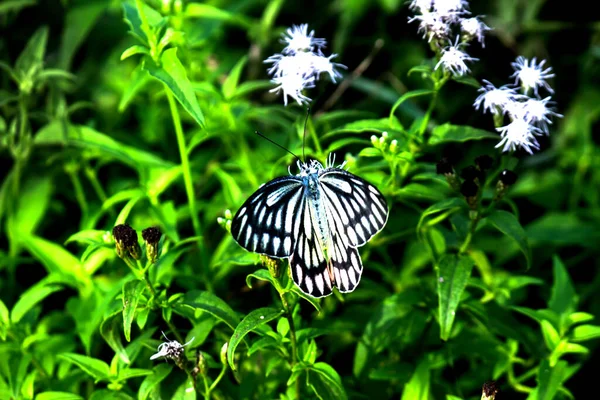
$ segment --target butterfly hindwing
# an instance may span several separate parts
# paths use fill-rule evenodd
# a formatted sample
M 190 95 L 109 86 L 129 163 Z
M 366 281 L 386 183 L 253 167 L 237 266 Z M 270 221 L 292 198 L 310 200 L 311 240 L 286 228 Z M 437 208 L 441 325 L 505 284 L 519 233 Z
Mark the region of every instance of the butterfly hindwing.
M 290 271 L 295 284 L 305 293 L 315 297 L 322 297 L 331 294 L 333 283 L 327 268 L 327 262 L 318 234 L 314 228 L 313 224 L 308 222 L 313 220 L 313 211 L 307 200 L 297 217 L 299 221 L 303 221 L 297 237 L 295 249 L 289 260 L 290 266 Z
M 323 172 L 319 180 L 321 184 L 324 202 L 332 221 L 337 221 L 343 241 L 348 243 L 353 247 L 362 246 L 373 236 L 382 229 L 388 218 L 387 202 L 377 188 L 364 180 L 342 169 L 330 168 Z
M 302 181 L 296 175 L 277 178 L 262 185 L 240 208 L 232 220 L 231 232 L 236 241 L 247 250 L 277 258 L 289 257 L 294 249 L 296 232 L 300 228 L 294 225 L 298 222 L 294 217 L 299 213 L 304 202 Z

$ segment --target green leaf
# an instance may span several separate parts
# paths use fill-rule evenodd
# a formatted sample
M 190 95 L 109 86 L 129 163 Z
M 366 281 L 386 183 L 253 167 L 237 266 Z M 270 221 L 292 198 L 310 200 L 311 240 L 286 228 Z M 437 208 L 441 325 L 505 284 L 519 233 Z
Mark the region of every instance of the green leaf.
M 133 368 L 120 369 L 117 378 L 117 380 L 122 381 L 133 378 L 152 375 L 152 371 L 147 369 Z
M 412 98 L 423 96 L 432 95 L 434 91 L 427 89 L 419 89 L 404 93 L 394 104 L 391 109 L 390 114 L 390 128 L 394 126 L 392 118 L 395 114 L 396 109 L 403 103 L 408 100 Z
M 120 57 L 121 61 L 126 59 L 134 55 L 139 54 L 144 54 L 149 55 L 149 52 L 148 48 L 140 45 L 134 45 L 124 50 Z
M 63 353 L 58 356 L 59 357 L 66 360 L 76 365 L 85 372 L 91 376 L 97 381 L 102 380 L 108 380 L 110 376 L 110 370 L 108 364 L 101 360 L 86 356 L 73 353 Z
M 17 202 L 17 206 L 15 214 L 9 218 L 8 225 L 11 236 L 15 237 L 23 235 L 29 235 L 35 233 L 39 225 L 42 221 L 48 208 L 52 195 L 54 185 L 50 176 L 42 176 L 38 177 L 29 177 L 24 183 L 18 195 Z
M 186 293 L 182 301 L 182 304 L 201 310 L 206 311 L 225 323 L 234 330 L 240 321 L 240 320 L 237 314 L 232 310 L 230 306 L 221 299 L 210 292 L 202 291 L 191 291 Z
M 565 322 L 566 328 L 568 328 L 574 325 L 582 323 L 591 321 L 595 318 L 594 315 L 584 312 L 574 312 L 568 316 Z
M 537 382 L 537 387 L 530 394 L 526 400 L 553 400 L 566 376 L 568 364 L 564 361 L 560 361 L 553 367 L 550 366 L 547 360 L 543 360 L 538 369 Z
M 226 100 L 230 100 L 236 92 L 242 71 L 248 59 L 247 56 L 243 56 L 236 64 L 232 69 L 227 77 L 223 83 L 222 88 L 223 95 Z
M 548 303 L 549 308 L 553 310 L 561 316 L 572 313 L 575 310 L 578 300 L 576 292 L 570 277 L 565 267 L 559 257 L 555 255 L 553 258 L 553 270 L 554 280 L 551 293 L 551 297 Z
M 18 75 L 22 77 L 31 75 L 32 70 L 38 69 L 36 70 L 42 71 L 43 63 L 49 31 L 47 26 L 42 26 L 36 30 L 17 59 L 15 65 L 15 70 Z
M 125 21 L 130 27 L 130 33 L 144 44 L 147 45 L 149 40 L 145 31 L 142 25 L 142 21 L 139 12 L 134 2 L 123 2 L 124 17 Z M 143 12 L 147 21 L 151 27 L 155 27 L 162 23 L 164 19 L 159 13 L 144 3 L 142 3 Z
M 469 279 L 474 264 L 470 257 L 464 256 L 446 255 L 440 260 L 437 270 L 437 287 L 439 303 L 438 315 L 440 326 L 440 336 L 442 340 L 448 340 L 450 336 L 457 309 L 462 295 Z
M 309 384 L 317 396 L 321 399 L 347 399 L 347 395 L 342 384 L 341 378 L 334 368 L 328 364 L 323 362 L 317 362 L 309 368 L 309 375 L 308 380 Z
M 264 269 L 260 269 L 251 274 L 247 275 L 246 279 L 246 283 L 249 288 L 252 288 L 252 278 L 259 280 L 270 282 L 273 286 L 277 287 L 276 281 L 275 280 L 271 275 L 268 270 Z
M 231 23 L 246 28 L 252 27 L 252 21 L 241 14 L 236 14 L 218 7 L 209 4 L 195 3 L 191 3 L 187 5 L 184 13 L 186 17 L 193 18 L 198 18 L 222 21 Z
M 130 335 L 131 333 L 131 326 L 137 307 L 140 297 L 144 290 L 145 285 L 143 280 L 133 280 L 124 284 L 123 289 L 122 302 L 123 300 L 123 318 L 124 334 L 127 341 L 131 341 Z
M 142 382 L 138 391 L 138 400 L 144 400 L 148 398 L 152 392 L 156 389 L 160 382 L 166 378 L 171 372 L 173 368 L 172 366 L 166 363 L 162 363 L 153 368 L 153 373 L 145 378 Z
M 420 232 L 421 229 L 426 217 L 439 213 L 446 211 L 444 214 L 446 217 L 459 210 L 465 207 L 465 201 L 462 199 L 457 197 L 453 197 L 441 201 L 434 204 L 429 207 L 422 213 L 417 226 L 417 232 Z M 436 218 L 436 223 L 442 222 L 440 220 L 439 222 Z
M 104 235 L 108 232 L 104 230 L 100 230 L 91 229 L 87 230 L 80 231 L 70 236 L 64 243 L 66 245 L 73 242 L 90 245 L 104 243 Z
M 514 240 L 517 244 L 524 255 L 526 259 L 527 269 L 531 268 L 531 250 L 524 230 L 514 214 L 508 212 L 503 210 L 495 210 L 487 216 L 487 221 L 498 230 Z
M 115 158 L 129 165 L 135 169 L 141 169 L 141 167 L 159 167 L 168 168 L 173 166 L 173 164 L 163 160 L 152 153 L 143 151 L 136 147 L 126 145 L 115 140 L 109 136 L 86 126 L 70 125 L 65 126 L 60 122 L 56 121 L 50 123 L 38 131 L 34 140 L 35 145 L 55 145 L 64 146 L 64 144 L 68 144 L 88 150 L 95 151 L 101 155 Z
M 251 312 L 242 319 L 235 329 L 233 334 L 229 342 L 227 353 L 227 360 L 232 370 L 236 371 L 234 359 L 235 350 L 244 337 L 250 332 L 260 326 L 268 322 L 277 318 L 283 314 L 283 310 L 279 310 L 274 308 L 261 308 Z
M 84 269 L 77 258 L 58 244 L 46 240 L 42 238 L 31 235 L 21 235 L 19 243 L 25 248 L 38 260 L 44 265 L 49 274 L 56 274 L 55 278 L 77 289 L 81 289 L 91 286 L 91 281 L 90 277 Z
M 75 3 L 66 8 L 66 13 L 64 21 L 64 28 L 61 37 L 60 51 L 57 66 L 64 70 L 70 70 L 73 57 L 82 43 L 83 43 L 103 12 L 110 6 L 106 3 L 100 2 L 87 2 L 83 3 Z
M 298 288 L 295 284 L 291 289 L 291 291 L 295 293 L 297 295 L 310 303 L 315 309 L 318 313 L 320 313 L 322 309 L 318 299 L 313 297 L 306 294 L 300 290 Z
M 35 400 L 82 400 L 84 398 L 74 393 L 65 392 L 51 391 L 47 391 L 49 392 L 44 392 L 36 394 Z
M 600 326 L 592 325 L 581 325 L 575 327 L 571 333 L 570 338 L 573 341 L 580 342 L 598 338 L 600 338 Z
M 414 373 L 407 384 L 404 387 L 401 400 L 429 400 L 430 384 L 430 372 L 428 359 L 423 359 L 418 365 Z
M 552 351 L 557 347 L 560 341 L 560 336 L 558 332 L 550 322 L 546 320 L 542 320 L 540 323 L 544 340 L 549 350 Z
M 50 282 L 46 279 L 43 279 L 22 293 L 11 312 L 11 320 L 13 324 L 18 323 L 26 313 L 51 294 L 63 290 L 65 286 Z
M 182 106 L 194 119 L 202 128 L 205 123 L 204 118 L 196 97 L 195 93 L 188 79 L 186 71 L 176 54 L 176 48 L 170 48 L 163 52 L 161 56 L 161 66 L 159 67 L 152 62 L 147 60 L 144 63 L 143 68 L 148 71 L 150 75 L 165 84 L 166 88 L 171 91 Z
M 0 5 L 0 15 L 6 14 L 10 12 L 17 12 L 23 8 L 32 6 L 36 4 L 38 0 L 4 0 Z
M 100 332 L 103 338 L 125 364 L 130 364 L 131 362 L 121 341 L 120 332 L 121 320 L 122 313 L 120 310 L 111 314 L 103 320 L 100 326 Z
M 469 126 L 446 124 L 436 126 L 432 131 L 431 137 L 429 141 L 430 146 L 442 143 L 453 142 L 463 142 L 471 140 L 475 140 L 490 139 L 499 140 L 499 135 L 483 130 L 474 128 Z
M 0 339 L 4 341 L 6 340 L 7 335 L 7 331 L 10 325 L 9 312 L 9 311 L 4 302 L 0 299 Z

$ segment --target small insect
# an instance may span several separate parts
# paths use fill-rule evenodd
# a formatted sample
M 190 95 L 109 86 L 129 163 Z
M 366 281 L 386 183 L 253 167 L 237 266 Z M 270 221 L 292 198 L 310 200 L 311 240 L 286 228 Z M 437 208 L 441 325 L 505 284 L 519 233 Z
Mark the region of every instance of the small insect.
M 291 277 L 302 292 L 314 297 L 329 296 L 335 286 L 341 293 L 352 292 L 359 283 L 363 268 L 357 247 L 362 246 L 386 225 L 388 214 L 386 199 L 376 187 L 343 169 L 345 162 L 339 166 L 334 166 L 335 156 L 330 154 L 325 167 L 315 159 L 306 163 L 298 161 L 299 174 L 276 178 L 264 184 L 243 204 L 232 220 L 231 232 L 236 241 L 247 250 L 277 258 L 289 258 Z

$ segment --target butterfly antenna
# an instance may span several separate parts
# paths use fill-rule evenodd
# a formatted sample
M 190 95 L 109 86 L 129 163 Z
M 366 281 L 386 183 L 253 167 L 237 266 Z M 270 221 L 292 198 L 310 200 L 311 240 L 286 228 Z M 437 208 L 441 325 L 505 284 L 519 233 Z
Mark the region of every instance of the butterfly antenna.
M 288 149 L 272 140 L 264 135 L 258 131 L 255 131 L 256 134 L 270 142 L 275 145 L 279 147 L 292 155 L 298 160 L 300 160 L 300 158 L 295 154 Z
M 305 121 L 304 125 L 303 140 L 302 152 L 303 156 L 303 161 L 304 163 L 306 159 L 305 156 L 305 145 L 306 137 L 307 125 L 310 113 L 310 106 L 307 106 Z

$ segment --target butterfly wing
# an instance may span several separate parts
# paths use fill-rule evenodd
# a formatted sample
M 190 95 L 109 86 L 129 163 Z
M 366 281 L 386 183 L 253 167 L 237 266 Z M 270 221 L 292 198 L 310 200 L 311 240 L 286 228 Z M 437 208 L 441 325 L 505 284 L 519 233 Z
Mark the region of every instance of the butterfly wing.
M 319 180 L 321 185 L 323 201 L 327 210 L 329 224 L 337 227 L 331 231 L 336 231 L 340 237 L 338 240 L 345 245 L 356 247 L 362 246 L 385 226 L 389 214 L 386 199 L 377 188 L 361 178 L 342 169 L 336 168 L 328 168 L 320 175 Z
M 285 176 L 270 181 L 261 186 L 240 208 L 232 220 L 231 229 L 232 236 L 241 246 L 250 251 L 255 252 L 277 258 L 289 257 L 294 249 L 295 239 L 298 234 L 299 226 L 293 217 L 298 215 L 304 204 L 303 188 L 301 179 L 295 176 Z
M 323 297 L 331 294 L 334 281 L 327 268 L 328 264 L 317 231 L 313 228 L 316 226 L 315 221 L 316 216 L 314 207 L 309 200 L 305 200 L 302 208 L 296 216 L 297 220 L 296 226 L 300 227 L 296 240 L 296 245 L 289 261 L 291 274 L 294 281 L 301 291 L 313 297 Z

